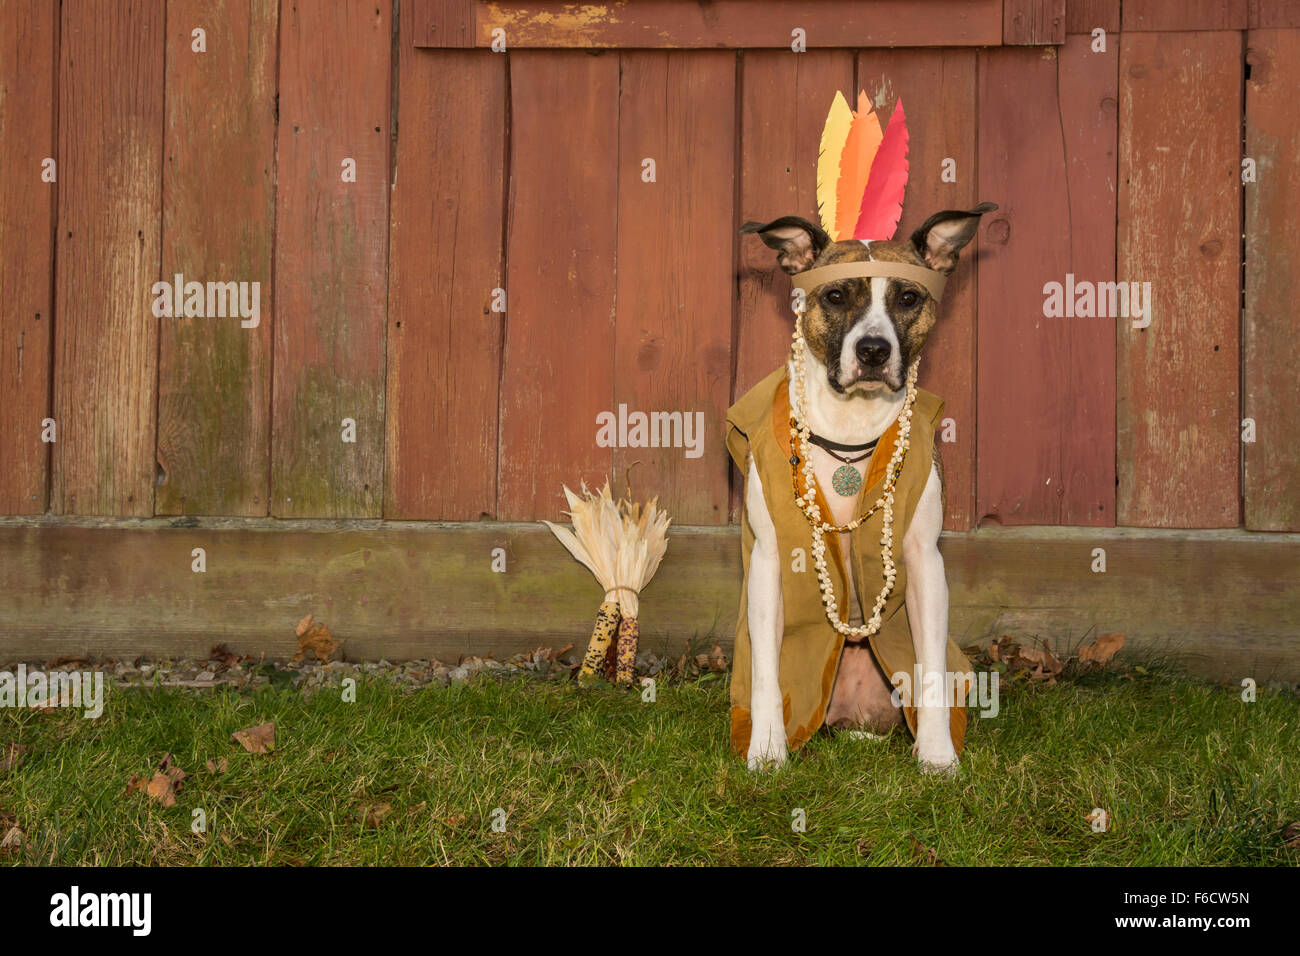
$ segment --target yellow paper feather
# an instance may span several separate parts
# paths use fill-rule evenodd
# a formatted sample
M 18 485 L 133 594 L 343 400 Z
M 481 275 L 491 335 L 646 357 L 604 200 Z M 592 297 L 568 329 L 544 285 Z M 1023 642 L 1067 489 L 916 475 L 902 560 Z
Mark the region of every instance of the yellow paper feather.
M 837 197 L 837 187 L 840 171 L 840 162 L 854 117 L 842 93 L 837 91 L 827 116 L 820 143 L 817 167 L 817 199 L 822 228 L 833 237 L 836 233 Z
M 829 232 L 834 240 L 852 239 L 871 166 L 883 137 L 882 129 L 865 91 L 860 91 L 857 110 L 847 136 L 841 156 L 837 188 L 837 212 L 836 229 Z

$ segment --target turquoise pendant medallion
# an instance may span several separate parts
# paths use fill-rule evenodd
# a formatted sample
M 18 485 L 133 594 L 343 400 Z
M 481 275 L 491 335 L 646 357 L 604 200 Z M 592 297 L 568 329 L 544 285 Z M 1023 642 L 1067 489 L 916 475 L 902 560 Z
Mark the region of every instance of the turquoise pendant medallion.
M 853 497 L 859 493 L 862 483 L 862 476 L 853 465 L 846 464 L 836 469 L 832 476 L 832 486 L 839 495 L 846 497 Z

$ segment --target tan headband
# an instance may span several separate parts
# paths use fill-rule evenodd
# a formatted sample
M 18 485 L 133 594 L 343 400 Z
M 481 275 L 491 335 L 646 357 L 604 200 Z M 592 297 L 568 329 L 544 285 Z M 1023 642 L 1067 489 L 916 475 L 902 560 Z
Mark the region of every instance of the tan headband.
M 924 286 L 936 303 L 941 300 L 947 278 L 944 274 L 930 269 L 906 263 L 881 261 L 855 261 L 828 265 L 796 274 L 793 278 L 793 286 L 803 290 L 806 295 L 819 286 L 844 278 L 871 277 L 893 277 L 906 279 Z

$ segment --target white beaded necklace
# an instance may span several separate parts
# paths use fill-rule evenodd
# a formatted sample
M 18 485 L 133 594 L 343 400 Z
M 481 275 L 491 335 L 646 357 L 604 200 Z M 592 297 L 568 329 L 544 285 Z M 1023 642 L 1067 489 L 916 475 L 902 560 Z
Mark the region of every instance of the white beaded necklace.
M 796 481 L 794 490 L 797 502 L 810 523 L 812 531 L 812 547 L 822 599 L 829 623 L 842 635 L 858 639 L 873 636 L 882 626 L 882 611 L 895 585 L 897 574 L 893 558 L 893 522 L 894 490 L 910 440 L 913 407 L 917 396 L 916 386 L 919 358 L 911 364 L 906 380 L 907 392 L 892 456 L 888 464 L 882 494 L 866 513 L 846 525 L 837 527 L 823 520 L 816 498 L 817 489 L 809 439 L 811 432 L 806 416 L 806 368 L 807 345 L 802 328 L 802 312 L 796 314 L 792 351 L 797 411 L 792 407 L 790 436 L 797 441 L 805 491 L 801 494 Z M 876 599 L 871 616 L 865 625 L 854 627 L 841 620 L 826 560 L 825 533 L 852 532 L 882 507 L 883 513 L 881 544 L 884 584 Z

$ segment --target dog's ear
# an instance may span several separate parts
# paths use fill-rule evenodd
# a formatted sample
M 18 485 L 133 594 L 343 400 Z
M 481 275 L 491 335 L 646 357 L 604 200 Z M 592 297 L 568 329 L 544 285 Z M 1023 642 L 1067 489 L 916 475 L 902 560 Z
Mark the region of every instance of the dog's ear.
M 821 228 L 802 218 L 794 216 L 785 216 L 767 223 L 747 222 L 740 229 L 740 233 L 757 233 L 765 244 L 776 251 L 779 265 L 784 272 L 791 275 L 807 270 L 826 246 L 832 241 L 830 236 Z
M 910 241 L 932 269 L 950 275 L 956 267 L 960 250 L 966 246 L 975 235 L 981 216 L 998 208 L 995 203 L 983 202 L 969 211 L 946 210 L 933 214 L 913 234 Z

